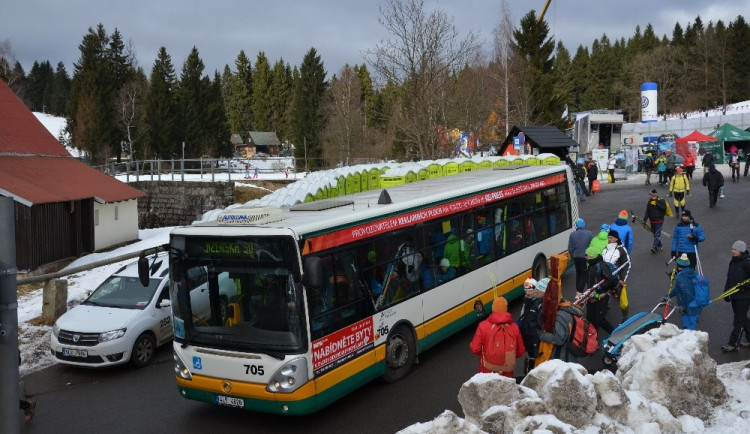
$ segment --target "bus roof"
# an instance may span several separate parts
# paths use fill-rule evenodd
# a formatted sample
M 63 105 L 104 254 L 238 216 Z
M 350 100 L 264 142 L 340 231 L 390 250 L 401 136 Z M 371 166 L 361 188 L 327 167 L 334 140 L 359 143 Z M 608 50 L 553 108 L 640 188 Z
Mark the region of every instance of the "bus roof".
M 190 226 L 176 228 L 172 234 L 240 235 L 258 233 L 251 228 L 261 229 L 266 234 L 281 234 L 284 229 L 290 229 L 300 237 L 336 230 L 443 203 L 480 194 L 506 186 L 511 186 L 552 175 L 565 173 L 567 165 L 512 165 L 478 170 L 437 178 L 310 202 L 282 208 L 280 217 L 267 222 L 244 224 L 240 225 L 230 222 L 213 221 L 196 223 Z M 239 207 L 224 211 L 237 215 L 245 211 L 257 210 L 257 208 Z M 390 199 L 390 204 L 378 204 L 379 200 L 385 189 Z M 542 184 L 536 188 L 543 188 Z

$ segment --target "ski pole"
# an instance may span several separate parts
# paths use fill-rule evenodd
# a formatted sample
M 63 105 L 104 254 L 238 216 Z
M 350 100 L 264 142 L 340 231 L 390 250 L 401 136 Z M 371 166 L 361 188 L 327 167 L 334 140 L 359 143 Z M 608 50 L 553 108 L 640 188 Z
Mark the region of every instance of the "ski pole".
M 712 303 L 719 300 L 727 297 L 736 293 L 740 291 L 743 286 L 749 283 L 750 283 L 750 279 L 747 279 L 733 286 L 725 291 L 714 299 L 713 298 Z
M 581 297 L 574 301 L 573 304 L 582 308 L 588 301 L 592 292 L 600 287 L 604 283 L 606 279 L 603 279 L 585 291 L 581 296 Z M 617 275 L 624 267 L 631 262 L 628 260 L 622 264 L 612 272 L 613 276 Z

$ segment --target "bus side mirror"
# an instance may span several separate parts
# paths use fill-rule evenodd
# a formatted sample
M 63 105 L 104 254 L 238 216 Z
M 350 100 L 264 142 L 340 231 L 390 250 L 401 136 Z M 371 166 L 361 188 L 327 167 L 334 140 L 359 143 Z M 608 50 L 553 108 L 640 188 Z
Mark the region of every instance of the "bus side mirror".
M 140 283 L 145 287 L 149 286 L 150 274 L 150 268 L 148 262 L 148 260 L 145 255 L 145 252 L 141 252 L 140 256 L 138 260 L 138 274 Z
M 314 256 L 309 256 L 304 258 L 303 263 L 303 285 L 307 288 L 322 288 L 322 263 L 321 258 Z

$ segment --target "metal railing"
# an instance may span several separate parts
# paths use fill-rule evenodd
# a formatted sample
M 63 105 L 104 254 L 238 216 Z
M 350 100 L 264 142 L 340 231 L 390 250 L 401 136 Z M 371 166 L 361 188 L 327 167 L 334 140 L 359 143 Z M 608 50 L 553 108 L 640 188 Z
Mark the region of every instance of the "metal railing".
M 255 170 L 259 173 L 283 173 L 288 167 L 290 176 L 296 172 L 295 158 L 290 157 L 269 157 L 260 159 L 226 158 L 203 158 L 197 159 L 143 160 L 112 162 L 102 166 L 93 166 L 98 170 L 111 176 L 124 176 L 126 182 L 141 180 L 159 181 L 164 180 L 185 180 L 185 175 L 198 175 L 200 179 L 209 178 L 213 182 L 218 174 L 226 174 L 222 178 L 232 180 L 233 175 L 238 179 L 254 176 Z

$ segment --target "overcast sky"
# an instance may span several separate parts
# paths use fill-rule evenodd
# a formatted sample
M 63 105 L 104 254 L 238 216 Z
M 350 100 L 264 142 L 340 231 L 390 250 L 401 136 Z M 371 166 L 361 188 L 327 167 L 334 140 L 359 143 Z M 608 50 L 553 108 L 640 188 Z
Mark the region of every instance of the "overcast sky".
M 79 45 L 88 29 L 102 23 L 109 35 L 117 28 L 126 41 L 131 40 L 136 51 L 138 64 L 149 74 L 159 48 L 166 47 L 178 75 L 189 52 L 195 45 L 206 67 L 204 73 L 211 75 L 228 63 L 234 71 L 234 61 L 242 49 L 254 64 L 258 51 L 264 51 L 271 64 L 282 58 L 291 65 L 300 65 L 305 53 L 313 46 L 320 55 L 329 76 L 337 72 L 347 63 L 351 65 L 364 63 L 363 53 L 388 36 L 378 22 L 380 6 L 385 5 L 385 0 L 274 0 L 173 0 L 149 1 L 135 0 L 116 2 L 96 0 L 0 0 L 0 42 L 9 40 L 14 55 L 28 73 L 34 61 L 49 60 L 54 68 L 59 61 L 63 61 L 69 74 L 73 71 L 72 65 L 80 58 Z M 562 41 L 573 56 L 579 44 L 587 45 L 605 33 L 611 40 L 631 37 L 637 25 L 644 29 L 650 22 L 659 36 L 670 35 L 677 21 L 684 28 L 698 16 L 705 22 L 722 20 L 727 24 L 740 15 L 750 22 L 750 0 L 553 0 L 545 16 L 555 41 Z M 472 30 L 479 35 L 487 52 L 491 50 L 492 32 L 499 20 L 501 0 L 424 0 L 427 8 L 441 8 L 452 18 L 461 32 Z M 520 18 L 532 9 L 540 12 L 546 0 L 506 0 L 511 10 L 514 26 L 518 27 Z

